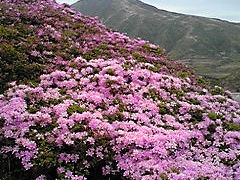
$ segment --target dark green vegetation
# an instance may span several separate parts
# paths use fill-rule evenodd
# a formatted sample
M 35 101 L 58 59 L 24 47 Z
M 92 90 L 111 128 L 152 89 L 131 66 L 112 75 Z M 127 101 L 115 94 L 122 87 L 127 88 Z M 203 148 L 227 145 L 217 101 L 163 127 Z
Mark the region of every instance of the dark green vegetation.
M 71 6 L 86 15 L 95 16 L 99 16 L 100 20 L 108 26 L 121 32 L 125 32 L 132 37 L 141 37 L 165 48 L 165 49 L 169 54 L 170 58 L 182 60 L 194 68 L 197 73 L 203 76 L 214 85 L 219 85 L 233 91 L 240 91 L 240 24 L 215 19 L 179 14 L 157 9 L 138 0 L 81 0 Z
M 0 21 L 0 94 L 5 88 L 7 82 L 19 80 L 23 82 L 28 79 L 32 80 L 34 82 L 36 77 L 40 75 L 44 66 L 42 58 L 38 57 L 31 56 L 29 51 L 37 40 L 34 36 L 33 30 L 30 30 L 29 26 L 23 20 L 14 26 L 8 23 L 12 22 L 6 19 L 6 22 L 1 16 Z
M 18 83 L 26 83 L 32 85 L 38 84 L 40 80 L 38 76 L 54 69 L 57 61 L 63 60 L 69 60 L 75 57 L 82 55 L 82 53 L 78 46 L 72 43 L 72 38 L 80 38 L 86 34 L 96 34 L 98 30 L 85 26 L 83 22 L 76 22 L 70 17 L 66 17 L 58 12 L 59 11 L 48 6 L 41 9 L 35 10 L 37 15 L 31 15 L 30 7 L 19 8 L 17 12 L 9 11 L 10 7 L 0 0 L 0 95 L 9 87 L 7 83 L 14 81 Z M 57 27 L 54 23 L 59 20 L 65 21 L 69 23 L 69 26 L 61 25 Z M 18 4 L 26 2 L 35 2 L 33 1 L 23 1 L 18 3 Z M 15 13 L 19 13 L 19 17 L 16 17 Z M 79 31 L 74 32 L 75 28 Z

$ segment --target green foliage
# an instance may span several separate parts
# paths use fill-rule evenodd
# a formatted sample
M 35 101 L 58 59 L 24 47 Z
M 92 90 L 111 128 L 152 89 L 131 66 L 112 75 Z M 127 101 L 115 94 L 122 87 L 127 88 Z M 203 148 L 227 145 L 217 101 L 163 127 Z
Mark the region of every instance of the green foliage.
M 69 29 L 65 30 L 64 29 L 63 34 L 66 38 L 67 37 L 75 36 L 76 34 L 77 33 Z
M 72 127 L 71 131 L 72 129 L 72 132 L 82 132 L 86 130 L 86 128 L 83 124 L 79 123 L 77 123 Z
M 180 170 L 176 168 L 172 168 L 167 171 L 169 173 L 173 173 L 180 174 Z
M 196 105 L 200 105 L 200 101 L 196 99 L 192 99 L 188 101 L 190 102 L 188 103 Z
M 18 33 L 16 35 L 21 39 L 19 40 L 24 40 L 21 38 L 26 38 L 27 36 L 32 35 L 33 32 L 32 31 L 27 24 L 25 24 L 19 23 L 21 24 L 17 24 L 15 27 L 15 29 L 16 29 Z
M 40 52 L 42 52 L 48 48 L 46 47 L 42 44 L 38 44 L 36 47 L 36 50 Z
M 27 111 L 28 112 L 31 114 L 37 113 L 40 109 L 36 107 L 31 107 L 33 108 L 28 108 Z
M 159 71 L 159 68 L 155 66 L 152 66 L 148 68 L 150 71 L 157 72 Z
M 225 103 L 226 101 L 226 99 L 224 98 L 221 98 L 217 99 L 217 102 L 221 103 Z
M 233 166 L 239 162 L 237 160 L 223 159 L 221 161 L 224 165 L 229 166 Z M 237 157 L 237 159 L 238 159 L 238 158 Z
M 172 126 L 166 125 L 161 125 L 163 126 L 159 126 L 157 127 L 161 127 L 167 130 L 176 130 L 176 128 Z
M 45 140 L 36 140 L 36 141 L 38 145 L 39 152 L 36 159 L 33 160 L 33 164 L 37 166 L 46 167 L 50 168 L 51 167 L 55 167 L 58 163 L 56 149 L 55 149 L 53 144 L 50 143 L 44 139 Z
M 19 61 L 24 58 L 24 55 L 16 50 L 16 48 L 12 45 L 8 43 L 1 43 L 0 46 L 0 56 L 3 62 L 6 63 L 11 63 Z
M 143 45 L 143 48 L 149 52 L 151 53 L 155 53 L 159 55 L 163 55 L 164 53 L 164 51 L 159 47 L 155 48 L 151 48 L 150 44 L 147 44 Z
M 196 180 L 209 180 L 210 178 L 206 176 L 201 176 Z
M 71 115 L 74 113 L 80 113 L 80 114 L 86 111 L 87 111 L 87 109 L 79 106 L 78 104 L 74 104 L 70 106 L 69 106 L 67 110 L 67 112 L 70 116 Z
M 120 112 L 116 112 L 115 114 L 107 115 L 103 115 L 104 118 L 108 120 L 109 123 L 113 123 L 113 122 L 117 121 L 121 122 L 122 121 L 124 117 L 122 113 Z
M 171 89 L 170 92 L 172 94 L 176 94 L 177 97 L 181 97 L 184 96 L 184 92 L 176 89 Z
M 35 168 L 30 171 L 27 171 L 22 167 L 21 162 L 19 159 L 14 157 L 14 155 L 9 153 L 7 156 L 4 156 L 0 155 L 0 164 L 1 162 L 0 171 L 0 179 L 3 180 L 24 180 L 35 179 L 42 174 L 45 173 L 49 172 L 49 169 L 45 168 L 44 169 L 44 170 L 40 168 Z M 51 179 L 50 177 L 47 178 Z M 53 180 L 53 177 L 52 178 Z
M 0 65 L 0 82 L 1 86 L 0 89 L 0 93 L 2 93 L 7 87 L 7 83 L 11 81 L 25 82 L 26 81 L 32 81 L 35 86 L 37 82 L 38 81 L 36 77 L 39 77 L 45 67 L 43 64 L 38 64 L 40 63 L 28 61 L 27 56 L 25 50 L 24 50 L 17 48 L 10 43 L 0 43 L 0 60 L 1 58 Z
M 121 66 L 124 68 L 122 69 L 127 70 L 129 70 L 133 67 L 127 64 L 125 64 Z
M 85 54 L 82 55 L 84 59 L 85 58 L 87 60 L 95 59 L 102 55 L 104 52 L 101 48 L 97 48 L 95 49 L 94 49 L 90 51 L 89 51 Z
M 160 114 L 162 114 L 163 115 L 168 113 L 169 111 L 167 107 L 164 103 L 160 103 L 159 105 L 158 103 L 159 113 Z
M 74 57 L 78 57 L 78 56 L 82 55 L 82 53 L 78 48 L 74 47 L 70 48 L 69 49 L 69 54 Z
M 188 77 L 188 72 L 182 71 L 183 72 L 179 72 L 178 77 L 185 79 L 184 78 Z
M 154 100 L 162 100 L 162 98 L 159 93 L 157 89 L 153 88 L 149 88 L 148 92 L 143 93 L 143 97 L 146 98 L 152 98 Z
M 106 74 L 113 75 L 111 76 L 115 75 L 115 70 L 113 69 L 108 69 L 106 72 Z
M 90 82 L 98 82 L 99 80 L 99 78 L 97 77 L 92 77 L 90 80 Z
M 217 126 L 214 124 L 212 124 L 208 126 L 207 130 L 212 134 L 216 132 L 216 130 Z
M 204 87 L 208 85 L 208 83 L 204 80 L 201 78 L 196 78 L 197 85 L 202 86 Z
M 16 30 L 12 28 L 8 28 L 4 26 L 0 25 L 0 37 L 5 38 L 9 40 L 13 38 L 16 38 L 17 34 L 17 31 Z
M 56 105 L 62 103 L 63 101 L 64 100 L 60 98 L 58 99 L 50 99 L 48 100 L 48 104 Z
M 166 64 L 159 62 L 157 63 L 155 63 L 154 66 L 150 66 L 148 69 L 151 71 L 156 72 L 156 73 L 160 71 L 160 68 L 164 66 Z
M 211 92 L 212 95 L 225 95 L 225 92 L 223 88 L 219 87 L 216 87 L 212 89 Z
M 136 52 L 132 53 L 132 56 L 139 62 L 147 62 L 146 58 L 142 55 Z
M 197 138 L 191 138 L 190 141 L 192 146 L 195 146 L 197 143 Z
M 127 107 L 122 100 L 123 99 L 117 98 L 113 101 L 114 104 L 120 106 L 118 108 L 119 112 L 123 112 L 127 110 Z
M 104 50 L 108 50 L 109 48 L 107 44 L 105 43 L 103 43 L 99 48 Z
M 79 67 L 78 66 L 78 63 L 77 63 L 74 62 L 70 64 L 70 67 L 75 68 Z
M 97 108 L 101 108 L 102 110 L 106 110 L 107 106 L 105 102 L 103 100 L 97 107 Z
M 59 90 L 59 92 L 61 95 L 65 95 L 67 91 L 67 88 L 63 88 Z
M 225 129 L 229 131 L 240 131 L 240 124 L 238 123 L 228 122 L 230 123 L 226 123 L 224 126 Z
M 102 70 L 99 68 L 94 68 L 93 70 L 93 74 L 96 74 L 100 72 Z
M 34 79 L 30 79 L 28 83 L 30 85 L 36 87 L 38 84 L 39 86 L 40 80 L 40 78 L 32 78 Z
M 44 126 L 43 126 L 39 124 L 37 124 L 33 127 L 31 127 L 31 131 L 29 132 L 30 140 L 38 141 L 38 138 L 36 136 L 36 132 L 35 134 L 34 129 L 37 129 L 40 134 L 42 133 L 43 134 L 49 132 L 51 132 L 54 128 L 58 127 L 58 124 L 56 123 L 56 119 L 53 118 L 52 121 L 52 123 L 48 124 Z M 48 141 L 44 142 L 47 143 L 47 142 Z
M 150 44 L 145 44 L 144 43 L 143 48 L 149 51 L 153 48 L 150 47 Z
M 160 55 L 164 55 L 165 51 L 164 53 L 164 50 L 159 47 L 158 47 L 155 52 L 156 53 Z
M 213 120 L 221 119 L 222 117 L 222 116 L 216 113 L 210 112 L 212 113 L 208 113 L 208 117 Z
M 2 118 L 0 118 L 0 129 L 4 124 L 5 120 Z
M 162 179 L 160 180 L 169 180 L 169 179 L 166 173 L 163 173 L 158 176 Z
M 193 110 L 188 113 L 193 117 L 189 120 L 189 121 L 193 123 L 194 124 L 195 124 L 202 121 L 202 112 L 203 114 L 202 110 L 196 109 L 197 110 Z
M 192 89 L 188 87 L 187 88 L 184 84 L 181 88 L 183 92 L 188 93 L 186 92 L 191 92 L 192 90 Z
M 116 81 L 109 79 L 107 79 L 106 83 L 108 87 L 109 87 L 117 83 Z
M 120 48 L 122 49 L 119 49 L 119 53 L 122 54 L 124 54 L 128 51 L 124 48 Z

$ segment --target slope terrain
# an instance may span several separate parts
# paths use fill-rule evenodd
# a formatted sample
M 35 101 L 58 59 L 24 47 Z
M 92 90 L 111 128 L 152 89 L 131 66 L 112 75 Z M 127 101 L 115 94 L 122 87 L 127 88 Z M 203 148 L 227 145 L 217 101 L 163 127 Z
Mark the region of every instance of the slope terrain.
M 0 25 L 1 29 L 0 46 L 1 67 L 0 124 L 0 180 L 25 180 L 127 180 L 185 180 L 189 179 L 204 180 L 240 180 L 240 105 L 232 99 L 231 94 L 219 87 L 211 89 L 185 65 L 179 62 L 167 59 L 160 47 L 140 39 L 132 39 L 125 35 L 108 29 L 96 19 L 84 16 L 76 12 L 67 5 L 60 5 L 51 0 L 1 0 L 0 5 Z
M 103 23 L 112 28 L 121 32 L 126 33 L 131 37 L 140 37 L 163 47 L 169 54 L 170 58 L 181 60 L 193 67 L 196 72 L 205 77 L 214 85 L 218 84 L 233 91 L 239 91 L 240 85 L 240 76 L 234 72 L 240 72 L 240 24 L 214 19 L 180 14 L 161 10 L 137 0 L 80 0 L 71 6 L 85 15 L 98 16 Z

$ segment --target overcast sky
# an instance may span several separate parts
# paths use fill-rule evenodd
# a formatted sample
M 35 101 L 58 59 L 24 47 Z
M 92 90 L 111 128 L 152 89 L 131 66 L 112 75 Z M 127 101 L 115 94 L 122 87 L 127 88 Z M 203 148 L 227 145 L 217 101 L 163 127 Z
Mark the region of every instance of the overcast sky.
M 164 9 L 169 11 L 182 13 L 187 14 L 197 15 L 201 16 L 218 18 L 230 21 L 236 22 L 240 22 L 240 0 L 141 0 L 144 2 L 150 4 L 159 8 L 160 9 Z M 64 2 L 70 4 L 71 4 L 77 1 L 78 0 L 58 0 L 56 1 L 62 3 Z

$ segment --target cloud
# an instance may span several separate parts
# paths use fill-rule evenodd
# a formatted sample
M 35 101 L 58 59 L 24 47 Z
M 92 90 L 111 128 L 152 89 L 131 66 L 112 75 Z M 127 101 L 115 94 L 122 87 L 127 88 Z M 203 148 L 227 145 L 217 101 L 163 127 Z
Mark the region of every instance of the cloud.
M 76 0 L 55 0 L 59 3 L 66 3 L 71 5 L 72 4 L 78 1 Z

